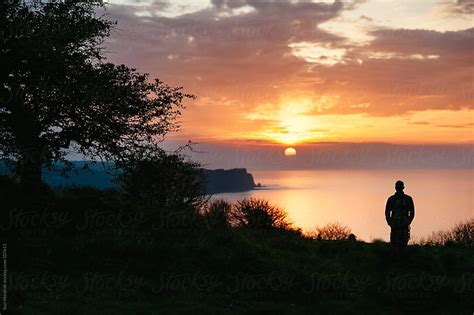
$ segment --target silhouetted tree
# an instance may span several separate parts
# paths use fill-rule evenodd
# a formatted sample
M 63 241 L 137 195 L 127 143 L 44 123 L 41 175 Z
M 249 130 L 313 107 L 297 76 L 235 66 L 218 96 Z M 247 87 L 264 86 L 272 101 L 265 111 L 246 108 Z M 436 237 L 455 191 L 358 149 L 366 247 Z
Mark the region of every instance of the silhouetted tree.
M 115 23 L 98 14 L 97 3 L 69 1 L 54 2 L 11 0 L 0 2 L 0 59 L 2 63 L 0 71 L 0 157 L 10 162 L 23 184 L 33 186 L 41 181 L 41 166 L 51 167 L 56 161 L 64 161 L 68 149 L 73 149 L 84 156 L 119 161 L 126 158 L 128 154 L 143 151 L 154 151 L 158 142 L 168 132 L 179 128 L 176 119 L 180 114 L 183 99 L 194 96 L 180 92 L 181 88 L 169 87 L 159 80 L 149 80 L 148 74 L 142 74 L 131 68 L 106 62 L 101 45 Z
M 154 213 L 159 214 L 164 211 L 185 216 L 188 214 L 197 215 L 202 209 L 208 200 L 204 178 L 201 173 L 201 169 L 197 163 L 185 160 L 184 156 L 180 154 L 166 154 L 163 150 L 158 150 L 152 155 L 129 160 L 126 164 L 123 164 L 123 173 L 118 176 L 117 180 L 130 200 L 146 208 L 153 210 Z

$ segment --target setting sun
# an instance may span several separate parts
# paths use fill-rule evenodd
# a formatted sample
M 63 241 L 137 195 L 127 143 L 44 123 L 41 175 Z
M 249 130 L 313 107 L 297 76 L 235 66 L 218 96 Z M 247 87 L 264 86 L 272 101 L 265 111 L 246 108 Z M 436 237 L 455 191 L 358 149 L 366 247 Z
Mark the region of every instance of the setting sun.
M 295 156 L 296 154 L 296 150 L 294 148 L 290 147 L 288 148 L 286 148 L 284 153 L 286 157 L 287 156 Z

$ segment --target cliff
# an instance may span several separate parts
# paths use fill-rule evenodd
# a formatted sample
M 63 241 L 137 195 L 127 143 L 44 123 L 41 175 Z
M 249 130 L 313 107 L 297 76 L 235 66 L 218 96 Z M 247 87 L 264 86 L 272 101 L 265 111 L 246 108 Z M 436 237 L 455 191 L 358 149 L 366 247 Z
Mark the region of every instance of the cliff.
M 205 178 L 208 193 L 213 194 L 221 193 L 226 192 L 241 192 L 251 190 L 256 187 L 252 174 L 248 173 L 245 168 L 239 168 L 235 169 L 228 169 L 230 170 L 219 169 L 213 170 L 203 169 L 203 175 Z

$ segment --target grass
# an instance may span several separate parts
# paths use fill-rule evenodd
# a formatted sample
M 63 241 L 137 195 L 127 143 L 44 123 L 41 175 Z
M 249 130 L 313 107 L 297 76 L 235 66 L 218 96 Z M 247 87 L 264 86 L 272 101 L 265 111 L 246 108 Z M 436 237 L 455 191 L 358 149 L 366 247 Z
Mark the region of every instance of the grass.
M 234 210 L 238 205 L 218 203 L 190 219 L 186 208 L 170 212 L 180 215 L 149 215 L 150 209 L 145 211 L 126 201 L 117 192 L 80 189 L 57 192 L 47 209 L 41 209 L 42 219 L 33 213 L 23 213 L 8 231 L 8 292 L 9 314 L 238 314 L 247 313 L 272 314 L 421 314 L 471 314 L 474 307 L 474 252 L 471 245 L 460 243 L 410 245 L 406 256 L 394 256 L 389 244 L 380 241 L 369 243 L 332 237 L 320 227 L 318 237 L 303 235 L 300 231 L 264 218 L 265 202 L 243 202 L 245 220 L 236 220 Z M 7 222 L 19 210 L 12 206 L 6 213 Z M 336 229 L 331 229 L 345 235 L 349 232 L 346 228 Z M 259 220 L 249 221 L 256 212 Z M 282 211 L 271 209 L 281 217 Z

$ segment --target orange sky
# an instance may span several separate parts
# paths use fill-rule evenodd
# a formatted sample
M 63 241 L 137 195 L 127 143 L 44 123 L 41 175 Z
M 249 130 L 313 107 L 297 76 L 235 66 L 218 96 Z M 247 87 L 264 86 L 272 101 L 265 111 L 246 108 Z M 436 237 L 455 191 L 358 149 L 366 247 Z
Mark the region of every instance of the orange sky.
M 320 141 L 359 142 L 381 141 L 399 143 L 474 143 L 474 118 L 473 113 L 474 51 L 473 2 L 468 0 L 447 1 L 435 0 L 414 1 L 408 0 L 297 1 L 217 0 L 209 1 L 116 1 L 107 7 L 110 18 L 118 21 L 118 27 L 106 44 L 111 61 L 127 64 L 173 85 L 181 85 L 199 98 L 189 103 L 182 118 L 182 131 L 175 138 L 202 140 L 256 139 L 291 144 Z

